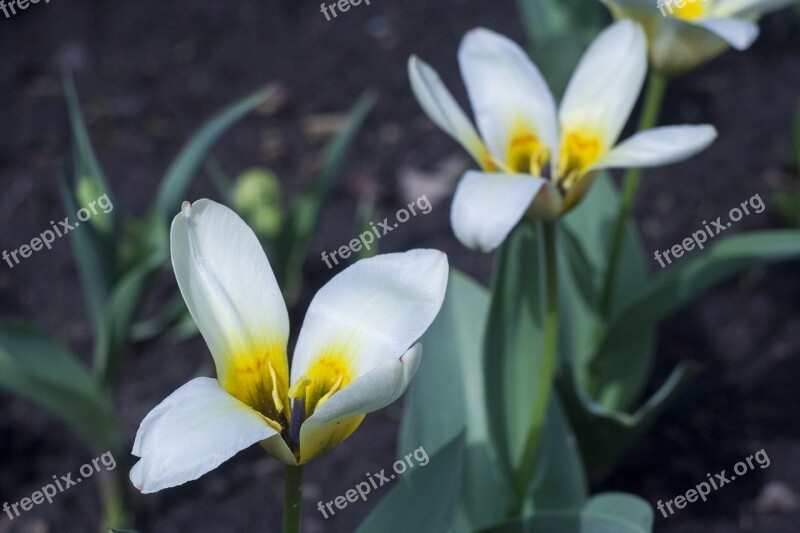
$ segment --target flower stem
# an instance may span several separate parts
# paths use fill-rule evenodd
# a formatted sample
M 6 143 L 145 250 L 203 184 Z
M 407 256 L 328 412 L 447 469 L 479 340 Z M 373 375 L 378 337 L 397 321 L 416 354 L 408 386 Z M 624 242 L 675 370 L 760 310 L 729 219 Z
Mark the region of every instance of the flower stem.
M 626 224 L 631 212 L 641 178 L 642 168 L 631 168 L 625 174 L 623 180 L 623 193 L 616 219 L 601 301 L 601 308 L 602 316 L 607 317 L 610 312 L 615 285 L 617 269 Z M 667 85 L 667 78 L 653 70 L 650 74 L 642 112 L 638 126 L 638 131 L 652 128 L 657 122 L 661 109 Z
M 130 516 L 127 509 L 127 500 L 126 496 L 127 486 L 127 477 L 121 474 L 120 470 L 106 471 L 100 478 L 100 487 L 103 506 L 103 523 L 101 527 L 101 531 L 107 531 L 112 528 L 117 528 L 129 525 Z
M 285 497 L 284 504 L 283 533 L 299 533 L 300 531 L 303 484 L 303 466 L 295 466 L 287 465 L 285 475 Z
M 546 270 L 546 288 L 547 292 L 541 372 L 537 377 L 538 382 L 531 420 L 521 462 L 515 478 L 515 489 L 517 496 L 517 501 L 510 514 L 512 516 L 518 515 L 521 511 L 525 496 L 533 475 L 552 388 L 557 356 L 558 324 L 558 304 L 556 230 L 555 222 L 544 222 L 543 227 Z

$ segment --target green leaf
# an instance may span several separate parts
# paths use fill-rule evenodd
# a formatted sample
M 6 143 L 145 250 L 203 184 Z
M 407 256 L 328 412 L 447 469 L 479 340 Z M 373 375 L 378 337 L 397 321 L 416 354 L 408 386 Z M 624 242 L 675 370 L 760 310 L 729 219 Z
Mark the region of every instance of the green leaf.
M 167 258 L 164 254 L 155 253 L 145 262 L 124 275 L 114 287 L 109 298 L 104 326 L 97 340 L 95 355 L 95 372 L 104 386 L 113 387 L 117 380 L 117 370 L 137 311 L 141 303 L 152 276 L 165 262 Z
M 184 316 L 189 313 L 181 293 L 175 293 L 169 299 L 159 310 L 154 316 L 137 322 L 130 327 L 130 340 L 133 342 L 146 342 L 154 339 L 159 336 L 166 330 L 178 322 Z
M 572 246 L 578 246 L 594 274 L 592 278 L 598 298 L 603 288 L 601 285 L 610 252 L 612 234 L 620 202 L 618 192 L 607 172 L 600 172 L 589 192 L 580 204 L 562 220 L 563 229 L 571 234 Z M 647 286 L 649 277 L 647 273 L 646 258 L 639 234 L 633 222 L 629 221 L 626 227 L 619 263 L 618 282 L 612 300 L 612 315 L 622 308 Z
M 582 514 L 594 516 L 608 516 L 623 520 L 631 525 L 639 528 L 643 532 L 648 532 L 652 530 L 654 520 L 653 509 L 650 504 L 638 497 L 630 494 L 609 492 L 596 495 L 588 501 L 582 510 Z
M 542 239 L 536 237 L 540 230 L 538 225 L 522 224 L 513 230 L 501 248 L 496 260 L 490 311 L 484 344 L 484 359 L 490 428 L 510 478 L 520 464 L 533 412 L 542 360 L 538 356 L 543 348 L 543 303 L 545 299 L 543 252 L 540 246 Z
M 537 458 L 536 475 L 532 483 L 533 489 L 527 508 L 537 513 L 545 510 L 562 510 L 581 507 L 588 496 L 588 482 L 585 475 L 578 443 L 568 422 L 559 398 L 553 394 L 548 407 L 547 421 L 543 434 L 540 452 Z
M 314 230 L 322 208 L 333 186 L 343 169 L 347 154 L 355 140 L 357 134 L 375 103 L 376 95 L 367 92 L 356 104 L 350 112 L 346 123 L 342 129 L 326 147 L 320 172 L 312 189 L 296 199 L 286 221 L 283 225 L 276 244 L 278 253 L 281 258 L 281 268 L 278 274 L 278 280 L 287 302 L 294 302 L 298 295 L 302 278 L 302 268 L 308 254 Z
M 462 433 L 456 437 L 437 453 L 429 456 L 430 462 L 424 466 L 420 465 L 398 477 L 399 482 L 374 510 L 356 531 L 360 533 L 378 532 L 383 533 L 404 533 L 409 531 L 439 533 L 449 531 L 455 515 L 462 475 L 462 468 L 464 457 L 464 437 Z
M 528 37 L 530 54 L 534 62 L 542 73 L 554 95 L 558 98 L 562 95 L 580 59 L 593 38 L 607 23 L 608 17 L 601 3 L 591 0 L 516 0 Z
M 664 410 L 671 405 L 681 392 L 700 373 L 700 366 L 692 362 L 682 362 L 656 392 L 633 414 L 611 410 L 595 402 L 576 386 L 574 379 L 567 375 L 561 375 L 557 382 L 560 395 L 581 448 L 581 452 L 586 468 L 589 472 L 604 472 L 610 469 L 655 422 Z M 602 442 L 603 446 L 598 446 L 597 442 Z
M 513 492 L 507 479 L 502 473 L 497 454 L 491 445 L 486 407 L 481 346 L 489 307 L 489 292 L 458 271 L 451 270 L 444 304 L 436 319 L 421 340 L 424 355 L 410 388 L 406 394 L 398 446 L 398 456 L 402 456 L 420 446 L 434 454 L 466 429 L 464 480 L 459 508 L 460 522 L 467 528 L 500 519 L 513 500 Z
M 268 87 L 258 91 L 235 103 L 230 105 L 210 118 L 192 137 L 182 149 L 167 171 L 161 183 L 155 205 L 156 212 L 164 222 L 169 221 L 179 210 L 182 201 L 186 199 L 189 187 L 197 172 L 208 156 L 209 152 L 218 141 L 229 129 L 262 103 L 271 93 L 272 89 Z
M 483 373 L 483 339 L 490 302 L 488 291 L 454 269 L 450 275 L 444 304 L 436 319 L 421 340 L 424 354 L 418 371 L 406 396 L 398 448 L 399 457 L 420 446 L 434 453 L 466 428 L 466 443 L 464 473 L 458 520 L 453 527 L 457 531 L 474 529 L 502 519 L 515 500 L 512 484 L 501 464 L 499 454 L 495 448 L 487 417 L 487 401 Z M 586 499 L 586 482 L 577 445 L 556 398 L 549 408 L 537 470 L 529 500 L 531 506 L 539 509 L 578 507 Z M 448 408 L 434 409 L 430 406 L 443 406 Z
M 603 493 L 592 498 L 580 510 L 570 511 L 551 511 L 539 513 L 533 516 L 514 519 L 486 528 L 482 533 L 634 533 L 651 533 L 653 526 L 653 511 L 650 505 L 642 499 L 632 495 L 620 493 Z
M 671 265 L 659 276 L 611 322 L 602 342 L 589 365 L 589 372 L 602 394 L 598 399 L 601 404 L 613 410 L 623 409 L 632 403 L 639 394 L 640 376 L 648 372 L 649 358 L 645 358 L 631 342 L 637 339 L 641 331 L 651 328 L 703 292 L 750 267 L 767 262 L 778 261 L 800 257 L 800 230 L 776 230 L 752 232 L 726 238 L 703 250 L 699 250 L 693 255 Z
M 561 277 L 574 281 L 574 285 L 578 290 L 578 294 L 582 299 L 589 311 L 596 312 L 599 302 L 598 288 L 602 282 L 602 276 L 600 270 L 589 259 L 583 245 L 578 239 L 573 231 L 566 230 L 563 225 L 559 225 L 560 230 L 558 242 L 562 251 L 563 262 L 569 266 L 571 276 L 563 276 L 568 272 L 563 273 Z
M 423 354 L 418 370 L 406 395 L 398 445 L 399 456 L 422 445 L 433 454 L 467 428 L 467 441 L 482 441 L 488 436 L 488 422 L 484 402 L 485 397 L 481 356 L 481 345 L 489 303 L 488 291 L 457 270 L 451 270 L 443 306 L 433 323 L 421 339 Z M 444 401 L 448 403 L 448 409 L 431 409 Z
M 86 127 L 83 118 L 73 80 L 70 76 L 65 76 L 63 80 L 64 89 L 73 139 L 73 148 L 75 155 L 75 180 L 79 188 L 83 187 L 87 192 L 82 200 L 93 200 L 106 194 L 111 204 L 115 205 L 114 195 L 105 178 L 97 159 Z M 118 215 L 112 210 L 100 217 L 89 219 L 95 221 L 92 225 L 100 229 L 107 241 L 106 245 L 112 244 L 114 235 L 118 226 Z M 81 207 L 85 207 L 81 201 Z M 77 213 L 77 209 L 71 212 Z
M 772 196 L 772 200 L 785 225 L 789 227 L 796 227 L 800 226 L 800 191 L 791 193 L 784 191 L 775 191 Z
M 582 253 L 570 248 L 571 233 L 562 228 L 559 243 L 559 260 L 561 265 L 569 265 L 571 268 L 561 267 L 559 278 L 559 342 L 558 347 L 561 367 L 560 371 L 571 371 L 582 377 L 585 373 L 584 369 L 596 349 L 598 341 L 598 332 L 602 331 L 603 321 L 595 304 L 600 300 L 595 282 L 587 283 L 588 274 L 585 266 L 579 266 L 573 263 L 586 258 Z M 595 269 L 590 279 L 596 280 L 599 276 Z M 579 275 L 584 277 L 576 279 Z
M 591 41 L 590 37 L 577 31 L 568 31 L 542 42 L 538 42 L 528 49 L 532 60 L 542 73 L 553 95 L 558 99 L 562 97 L 577 65 Z M 526 1 L 539 1 L 537 0 L 522 0 Z
M 602 5 L 598 2 L 583 0 L 517 0 L 518 7 L 530 39 L 534 46 L 550 41 L 567 32 L 574 31 L 579 32 L 585 35 L 592 36 L 606 25 L 608 18 Z
M 105 246 L 92 226 L 86 225 L 69 231 L 68 235 L 79 274 L 84 297 L 95 334 L 102 330 L 105 319 L 106 306 L 110 289 L 114 279 L 114 264 L 111 253 Z M 67 178 L 66 171 L 62 171 L 59 182 L 61 196 L 64 209 L 70 213 L 76 213 L 78 208 Z
M 560 352 L 563 359 L 571 363 L 571 371 L 588 395 L 595 400 L 609 397 L 605 382 L 598 382 L 589 365 L 603 336 L 604 326 L 611 317 L 602 316 L 598 309 L 619 201 L 617 190 L 607 173 L 601 173 L 583 202 L 563 220 L 562 233 L 569 235 L 563 239 L 562 252 L 572 267 L 570 271 L 562 271 L 560 285 L 565 296 L 560 299 L 568 320 L 562 320 L 563 341 Z M 610 310 L 612 317 L 648 287 L 649 281 L 642 244 L 632 220 L 626 226 L 618 264 L 617 281 Z M 619 385 L 625 387 L 625 393 L 618 403 L 607 406 L 620 410 L 628 410 L 638 398 L 650 378 L 653 364 L 655 331 L 654 325 L 629 332 L 626 356 L 633 358 L 628 379 Z M 568 297 L 579 293 L 586 303 Z M 584 262 L 583 266 L 575 266 L 576 261 Z M 585 278 L 590 276 L 592 283 L 587 283 Z
M 357 211 L 357 219 L 359 227 L 358 233 L 361 234 L 371 231 L 370 223 L 377 218 L 377 212 L 375 208 L 375 202 L 373 198 L 362 197 L 359 201 L 359 205 Z M 365 246 L 360 249 L 358 253 L 358 260 L 373 257 L 379 253 L 379 242 L 376 241 L 369 245 L 369 249 Z
M 121 450 L 121 441 L 111 399 L 103 393 L 87 371 L 70 351 L 50 338 L 43 332 L 29 325 L 16 321 L 0 322 L 0 388 L 27 400 L 65 423 L 91 446 L 99 446 L 117 453 Z

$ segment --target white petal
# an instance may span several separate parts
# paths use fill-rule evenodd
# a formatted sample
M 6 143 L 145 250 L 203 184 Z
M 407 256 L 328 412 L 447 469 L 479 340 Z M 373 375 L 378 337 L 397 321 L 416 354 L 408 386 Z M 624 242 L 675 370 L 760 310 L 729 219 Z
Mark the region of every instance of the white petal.
M 650 167 L 670 164 L 684 160 L 706 149 L 717 138 L 717 133 L 714 127 L 709 125 L 686 125 L 682 126 L 669 126 L 656 128 L 637 133 L 617 146 L 594 164 L 592 169 L 607 168 Z
M 151 411 L 142 422 L 136 436 L 132 453 L 141 458 L 134 466 L 130 474 L 131 482 L 144 493 L 154 492 L 194 480 L 214 469 L 240 451 L 255 443 L 276 435 L 276 431 L 269 427 L 261 415 L 225 392 L 216 380 L 209 378 L 196 378 L 177 390 Z
M 610 26 L 598 36 L 581 59 L 570 81 L 561 104 L 559 117 L 563 134 L 572 131 L 584 132 L 600 137 L 606 148 L 613 146 L 628 119 L 642 88 L 647 68 L 647 47 L 645 33 L 639 25 L 630 20 L 623 20 Z
M 271 455 L 286 465 L 296 465 L 299 463 L 286 442 L 281 435 L 277 434 L 259 443 Z
M 499 246 L 521 219 L 547 181 L 541 178 L 519 174 L 497 174 L 468 171 L 458 185 L 453 200 L 451 215 L 451 224 L 456 236 L 465 246 L 485 252 L 490 252 Z
M 505 160 L 512 136 L 520 130 L 530 130 L 552 153 L 557 153 L 556 107 L 554 99 L 542 75 L 523 50 L 511 40 L 490 30 L 479 28 L 466 33 L 459 50 L 459 63 L 480 132 L 490 151 L 495 156 Z
M 288 313 L 270 264 L 256 236 L 241 218 L 228 208 L 211 200 L 200 200 L 191 205 L 185 203 L 181 214 L 175 217 L 171 232 L 172 261 L 179 287 L 190 311 L 213 355 L 221 380 L 232 357 L 244 355 L 267 346 L 279 346 L 282 361 L 271 361 L 277 372 L 287 369 L 285 350 L 289 333 Z
M 310 305 L 298 339 L 291 371 L 292 384 L 308 373 L 310 366 L 334 347 L 348 360 L 355 378 L 362 376 L 388 359 L 397 359 L 424 333 L 436 316 L 443 301 L 448 275 L 448 262 L 445 254 L 437 250 L 418 249 L 402 253 L 384 254 L 359 261 L 337 275 L 317 293 Z
M 479 137 L 474 127 L 452 95 L 447 89 L 436 72 L 428 65 L 417 57 L 412 55 L 408 63 L 408 71 L 412 89 L 419 103 L 430 119 L 464 147 L 480 165 L 485 166 L 486 155 L 483 143 Z
M 334 394 L 315 411 L 313 415 L 306 420 L 301 428 L 300 436 L 301 462 L 306 462 L 347 437 L 352 426 L 346 422 L 348 418 L 366 414 L 382 409 L 400 398 L 406 390 L 418 368 L 421 356 L 421 344 L 416 344 L 400 358 L 387 359 L 340 391 Z
M 695 24 L 712 32 L 723 39 L 734 48 L 738 50 L 744 50 L 750 47 L 757 37 L 759 33 L 759 28 L 757 24 L 753 22 L 731 18 L 707 18 L 693 21 Z

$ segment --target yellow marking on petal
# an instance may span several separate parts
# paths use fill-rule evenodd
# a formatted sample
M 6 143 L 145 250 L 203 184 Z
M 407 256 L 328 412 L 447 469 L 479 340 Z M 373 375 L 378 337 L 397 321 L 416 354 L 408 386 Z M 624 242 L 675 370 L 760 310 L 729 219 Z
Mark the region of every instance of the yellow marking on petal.
M 316 359 L 309 367 L 307 372 L 298 383 L 293 386 L 291 397 L 296 399 L 305 398 L 305 414 L 306 418 L 310 417 L 319 405 L 328 399 L 335 392 L 344 388 L 354 379 L 355 373 L 351 359 L 343 349 L 329 349 L 321 356 Z
M 531 127 L 519 126 L 514 129 L 510 137 L 506 155 L 507 159 L 507 165 L 513 173 L 529 173 L 538 176 L 542 176 L 542 168 L 550 159 L 550 149 L 542 143 Z
M 290 405 L 288 401 L 288 366 L 285 348 L 279 343 L 248 343 L 248 346 L 229 358 L 226 365 L 219 369 L 219 381 L 224 390 L 280 426 L 286 427 L 290 418 Z
M 557 183 L 561 186 L 563 190 L 567 191 L 584 175 L 587 170 L 602 154 L 604 146 L 600 136 L 574 131 L 567 131 L 563 137 L 560 150 L 559 158 Z
M 563 202 L 561 214 L 563 215 L 574 208 L 588 192 L 593 184 L 598 173 L 598 171 L 591 171 L 580 177 L 580 178 L 567 192 Z
M 357 377 L 357 370 L 352 357 L 353 345 L 350 341 L 326 348 L 309 366 L 304 375 L 294 383 L 288 394 L 294 401 L 303 401 L 305 409 L 304 417 L 306 420 L 313 415 L 315 411 L 337 393 L 347 387 Z M 300 464 L 307 462 L 350 436 L 359 426 L 365 415 L 353 415 L 325 424 L 322 429 L 314 434 L 314 438 L 303 439 L 298 455 Z
M 282 413 L 284 409 L 283 405 L 278 392 L 277 387 L 273 387 L 272 392 L 272 396 L 273 402 L 278 412 L 278 413 Z M 277 384 L 278 382 L 275 371 L 273 367 L 271 362 L 268 362 L 268 365 L 271 379 L 273 384 Z
M 340 375 L 338 379 L 331 389 L 318 401 L 316 407 L 320 407 L 326 401 L 337 391 L 338 391 L 341 385 L 344 377 Z
M 482 145 L 480 150 L 481 156 L 480 165 L 482 169 L 486 172 L 494 172 L 498 169 L 497 162 L 490 152 L 486 147 Z
M 345 417 L 335 422 L 328 424 L 324 431 L 319 434 L 317 440 L 311 440 L 304 442 L 304 446 L 300 451 L 299 463 L 303 465 L 346 439 L 360 426 L 366 415 L 361 414 Z
M 299 398 L 305 395 L 305 390 L 310 383 L 311 383 L 311 379 L 306 376 L 303 376 L 289 389 L 288 394 L 290 398 L 295 399 Z
M 513 169 L 500 160 L 490 155 L 490 160 L 495 170 L 499 170 L 504 173 L 511 174 L 516 173 Z
M 701 17 L 705 15 L 707 11 L 705 4 L 706 0 L 683 0 L 683 7 L 678 7 L 676 0 L 672 0 L 671 5 L 672 11 L 676 17 L 685 20 L 693 20 Z
M 270 427 L 277 431 L 278 433 L 282 432 L 284 428 L 277 422 L 263 415 L 262 416 Z

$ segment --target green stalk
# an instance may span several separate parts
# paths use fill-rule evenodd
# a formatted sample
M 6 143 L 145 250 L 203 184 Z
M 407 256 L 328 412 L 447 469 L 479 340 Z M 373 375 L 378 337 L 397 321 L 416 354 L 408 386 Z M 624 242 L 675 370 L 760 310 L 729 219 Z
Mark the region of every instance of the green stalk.
M 538 386 L 529 429 L 520 465 L 515 478 L 515 488 L 517 500 L 509 516 L 517 516 L 521 511 L 525 496 L 534 472 L 550 396 L 552 389 L 557 356 L 558 324 L 558 304 L 556 230 L 555 222 L 543 222 L 544 245 L 547 292 L 543 351 L 542 356 L 542 370 L 538 377 Z
M 300 531 L 303 484 L 303 466 L 293 466 L 287 465 L 285 476 L 285 497 L 284 504 L 283 533 L 299 533 Z
M 133 525 L 128 523 L 130 517 L 127 507 L 127 499 L 126 495 L 127 487 L 127 478 L 122 472 L 122 468 L 110 471 L 104 472 L 99 479 L 103 510 L 103 522 L 100 531 L 105 532 L 112 528 L 118 528 Z
M 610 311 L 616 279 L 617 267 L 621 250 L 625 227 L 631 212 L 641 178 L 642 168 L 631 168 L 626 173 L 623 179 L 623 191 L 622 198 L 615 223 L 614 230 L 601 301 L 601 308 L 602 316 L 607 317 Z M 657 122 L 661 109 L 667 85 L 668 79 L 655 71 L 651 71 L 649 78 L 643 109 L 638 126 L 638 131 L 652 128 Z

